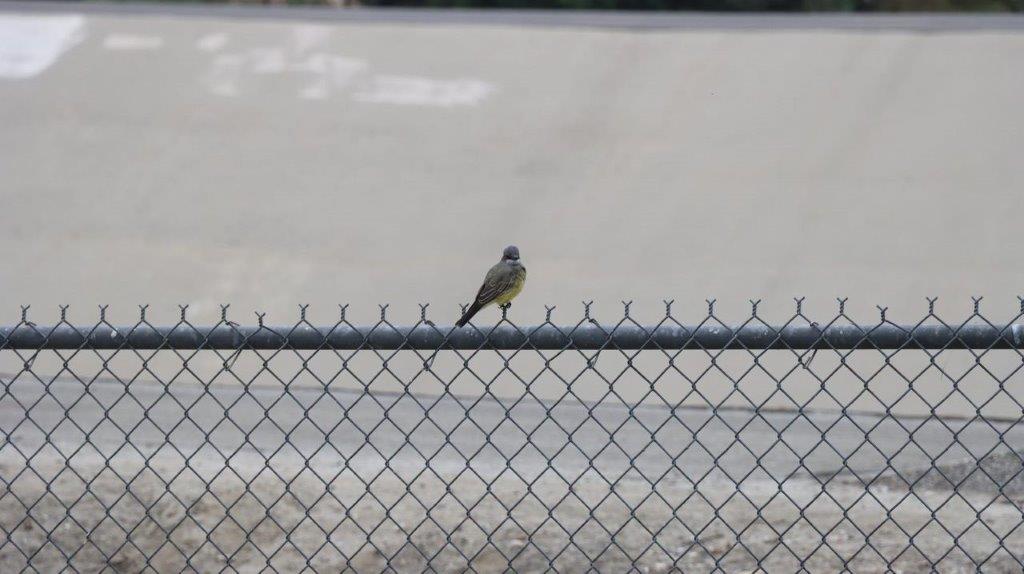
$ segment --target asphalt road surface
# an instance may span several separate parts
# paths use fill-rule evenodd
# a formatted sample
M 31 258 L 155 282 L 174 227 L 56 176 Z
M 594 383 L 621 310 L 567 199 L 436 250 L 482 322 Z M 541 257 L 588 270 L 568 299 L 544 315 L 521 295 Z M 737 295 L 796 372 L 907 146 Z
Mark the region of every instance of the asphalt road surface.
M 975 293 L 995 320 L 1013 317 L 1024 276 L 1019 260 L 1024 163 L 1020 162 L 1022 18 L 1006 16 L 723 16 L 647 14 L 279 10 L 238 7 L 0 3 L 0 170 L 5 175 L 0 216 L 2 323 L 16 320 L 19 304 L 32 304 L 37 323 L 55 321 L 59 302 L 71 304 L 71 320 L 91 321 L 97 304 L 109 303 L 111 321 L 130 322 L 143 302 L 155 322 L 174 320 L 178 303 L 191 303 L 195 322 L 215 321 L 219 303 L 231 303 L 234 319 L 249 322 L 255 310 L 267 311 L 270 323 L 289 323 L 304 302 L 314 323 L 333 321 L 342 302 L 357 323 L 378 317 L 377 303 L 390 303 L 395 322 L 413 322 L 425 301 L 435 322 L 450 323 L 506 243 L 519 244 L 531 278 L 512 313 L 521 324 L 542 320 L 545 304 L 558 304 L 555 319 L 570 323 L 581 315 L 580 300 L 594 300 L 597 317 L 621 317 L 621 300 L 634 299 L 633 316 L 656 318 L 670 297 L 684 322 L 701 319 L 707 297 L 716 297 L 725 320 L 745 319 L 749 299 L 765 298 L 760 311 L 768 318 L 788 318 L 794 296 L 807 295 L 806 309 L 817 318 L 835 313 L 834 296 L 849 295 L 848 311 L 861 320 L 875 320 L 875 304 L 888 305 L 893 320 L 915 322 L 926 309 L 925 296 L 941 296 L 937 310 L 951 321 L 964 316 Z
M 639 322 L 659 321 L 668 298 L 680 323 L 701 322 L 711 297 L 723 322 L 747 320 L 752 299 L 763 299 L 759 317 L 779 324 L 793 316 L 793 297 L 804 295 L 808 318 L 826 324 L 836 313 L 835 296 L 850 295 L 846 310 L 856 320 L 874 325 L 881 303 L 894 323 L 917 323 L 927 312 L 926 296 L 940 296 L 935 312 L 952 325 L 968 316 L 972 295 L 986 295 L 980 308 L 994 324 L 1013 320 L 1024 281 L 1019 214 L 1024 211 L 1020 58 L 1024 45 L 1020 17 L 896 16 L 711 16 L 648 14 L 279 10 L 238 7 L 0 3 L 0 246 L 0 323 L 16 322 L 20 304 L 33 304 L 29 317 L 42 325 L 58 320 L 57 304 L 69 304 L 68 321 L 94 323 L 98 304 L 109 303 L 108 322 L 134 324 L 141 303 L 154 324 L 176 322 L 184 302 L 195 325 L 218 321 L 221 303 L 232 303 L 229 318 L 251 324 L 258 309 L 268 324 L 295 324 L 302 302 L 312 323 L 334 324 L 342 302 L 352 323 L 377 322 L 383 302 L 394 324 L 418 321 L 420 301 L 432 303 L 426 315 L 440 325 L 452 323 L 506 243 L 517 243 L 531 275 L 510 313 L 518 324 L 538 323 L 551 303 L 554 322 L 574 324 L 582 314 L 581 300 L 594 300 L 593 316 L 606 323 L 621 319 L 624 299 Z M 1002 377 L 1020 363 L 1017 355 L 992 358 L 984 365 Z M 973 367 L 974 357 L 941 355 L 938 363 L 954 373 Z M 1002 416 L 1017 416 L 1020 409 L 1005 399 L 990 406 Z M 993 380 L 976 368 L 979 388 L 986 393 Z M 483 325 L 499 316 L 490 308 L 477 316 Z M 514 397 L 515 385 L 496 391 Z
M 374 8 L 338 9 L 316 6 L 269 6 L 225 4 L 155 3 L 86 3 L 13 1 L 1 0 L 0 6 L 13 10 L 60 13 L 71 10 L 93 15 L 128 15 L 187 16 L 250 19 L 324 21 L 344 23 L 439 24 L 599 28 L 645 30 L 670 29 L 704 29 L 763 30 L 767 28 L 791 30 L 814 29 L 881 31 L 890 30 L 913 31 L 961 31 L 1022 30 L 1024 19 L 1004 14 L 834 14 L 821 13 L 771 14 L 617 11 L 581 10 L 503 10 Z
M 1023 425 L 851 414 L 766 412 L 757 414 L 744 410 L 671 409 L 650 406 L 594 405 L 571 401 L 549 402 L 375 394 L 304 388 L 288 389 L 209 387 L 140 383 L 94 382 L 87 388 L 75 381 L 58 380 L 47 386 L 21 378 L 9 385 L 0 403 L 4 436 L 26 456 L 52 444 L 67 458 L 100 456 L 117 461 L 137 451 L 145 457 L 178 454 L 199 466 L 246 458 L 275 465 L 308 462 L 323 468 L 347 467 L 371 477 L 386 468 L 416 474 L 426 465 L 441 473 L 456 473 L 468 465 L 484 476 L 498 477 L 510 465 L 522 476 L 537 477 L 550 467 L 572 477 L 593 469 L 607 476 L 655 479 L 680 468 L 693 483 L 714 470 L 739 483 L 751 474 L 754 480 L 859 475 L 866 483 L 893 469 L 913 481 L 932 466 L 972 470 L 989 454 L 1019 462 L 1003 474 L 1001 483 L 1017 476 L 1020 456 L 1014 453 L 1024 439 Z M 1018 478 L 1008 488 L 1024 496 L 1024 483 Z

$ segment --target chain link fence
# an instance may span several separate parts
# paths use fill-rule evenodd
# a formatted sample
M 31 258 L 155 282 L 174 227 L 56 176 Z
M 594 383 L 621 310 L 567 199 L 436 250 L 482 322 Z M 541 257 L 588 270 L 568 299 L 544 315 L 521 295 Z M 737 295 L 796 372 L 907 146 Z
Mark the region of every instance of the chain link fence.
M 305 308 L 291 327 L 239 326 L 226 317 L 212 327 L 195 326 L 183 307 L 179 323 L 166 327 L 150 324 L 144 307 L 135 325 L 114 327 L 104 316 L 89 326 L 72 325 L 63 313 L 55 326 L 36 326 L 24 310 L 19 324 L 0 329 L 0 558 L 7 572 L 277 572 L 722 571 L 815 572 L 958 571 L 1019 572 L 1024 568 L 1024 424 L 1024 333 L 1020 314 L 993 322 L 978 309 L 953 323 L 938 317 L 933 304 L 915 325 L 894 325 L 882 311 L 877 321 L 858 325 L 839 302 L 835 315 L 812 321 L 797 301 L 794 315 L 783 324 L 763 322 L 755 302 L 745 323 L 729 326 L 716 316 L 713 301 L 698 322 L 680 323 L 667 302 L 664 317 L 652 325 L 640 325 L 626 310 L 615 322 L 598 322 L 586 305 L 579 321 L 564 327 L 552 322 L 522 328 L 503 315 L 498 325 L 437 326 L 423 313 L 412 326 L 396 326 L 382 307 L 378 323 L 362 326 L 347 321 L 344 306 L 335 325 L 320 328 L 307 321 Z

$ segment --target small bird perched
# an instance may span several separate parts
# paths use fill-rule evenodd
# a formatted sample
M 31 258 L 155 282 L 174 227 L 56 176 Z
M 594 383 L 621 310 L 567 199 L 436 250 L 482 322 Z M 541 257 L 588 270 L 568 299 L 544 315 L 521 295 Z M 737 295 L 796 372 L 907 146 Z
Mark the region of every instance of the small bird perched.
M 520 261 L 519 249 L 515 246 L 507 246 L 503 252 L 502 259 L 488 271 L 481 287 L 474 301 L 458 321 L 455 327 L 462 327 L 478 312 L 491 303 L 495 303 L 504 308 L 510 305 L 511 300 L 521 292 L 526 280 L 526 270 Z

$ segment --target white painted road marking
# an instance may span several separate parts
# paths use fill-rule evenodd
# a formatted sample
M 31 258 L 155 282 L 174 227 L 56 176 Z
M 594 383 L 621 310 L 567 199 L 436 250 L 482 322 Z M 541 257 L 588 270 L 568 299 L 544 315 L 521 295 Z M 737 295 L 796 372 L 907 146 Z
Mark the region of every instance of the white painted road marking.
M 111 50 L 155 50 L 163 47 L 163 39 L 157 36 L 153 36 L 130 34 L 110 34 L 104 39 L 103 48 Z
M 408 105 L 451 107 L 461 105 L 476 105 L 496 90 L 489 82 L 474 79 L 440 80 L 422 77 L 381 75 L 374 77 L 369 88 L 353 95 L 354 100 L 362 102 Z
M 296 82 L 294 93 L 296 98 L 306 100 L 326 100 L 346 90 L 354 90 L 347 96 L 354 101 L 368 103 L 444 107 L 477 105 L 496 90 L 494 84 L 478 79 L 441 79 L 416 76 L 373 74 L 369 62 L 345 56 L 329 50 L 332 28 L 316 25 L 291 27 L 289 38 L 277 45 L 256 46 L 240 50 L 220 51 L 229 42 L 225 33 L 211 33 L 199 39 L 196 44 L 197 49 L 214 54 L 202 81 L 211 93 L 224 97 L 237 97 L 247 93 L 259 93 L 261 84 L 266 81 L 257 77 L 280 77 L 271 81 Z
M 21 79 L 29 78 L 37 75 L 56 62 L 60 55 L 77 43 L 84 37 L 83 29 L 85 20 L 82 15 L 41 15 L 27 16 L 3 14 L 0 18 L 0 78 Z
M 241 52 L 226 52 L 218 54 L 213 60 L 204 80 L 207 87 L 214 94 L 227 97 L 239 96 L 243 91 L 243 85 L 247 76 L 270 76 L 293 75 L 303 78 L 304 85 L 297 87 L 296 94 L 297 98 L 318 100 L 327 99 L 333 93 L 348 86 L 357 75 L 369 68 L 367 62 L 320 51 L 294 56 L 287 49 L 276 47 L 260 47 Z

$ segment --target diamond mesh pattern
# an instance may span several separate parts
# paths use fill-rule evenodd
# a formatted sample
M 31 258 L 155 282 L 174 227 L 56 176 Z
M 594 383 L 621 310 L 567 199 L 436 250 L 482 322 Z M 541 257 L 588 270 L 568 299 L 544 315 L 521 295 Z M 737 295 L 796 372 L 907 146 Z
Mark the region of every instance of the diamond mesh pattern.
M 163 330 L 148 323 L 143 307 L 138 323 L 114 332 L 149 329 L 193 335 L 194 345 L 155 349 L 99 345 L 88 335 L 113 329 L 104 316 L 89 328 L 60 323 L 85 335 L 78 346 L 54 344 L 52 330 L 23 320 L 4 332 L 35 332 L 39 343 L 28 349 L 0 338 L 0 556 L 5 572 L 352 571 L 356 572 L 643 571 L 881 572 L 899 570 L 1020 572 L 1024 567 L 1024 404 L 1024 357 L 1018 345 L 980 345 L 960 334 L 972 324 L 1008 330 L 1022 315 L 993 323 L 978 310 L 956 324 L 942 321 L 932 305 L 917 325 L 943 325 L 952 331 L 948 346 L 924 348 L 880 341 L 885 311 L 876 325 L 856 325 L 840 303 L 836 315 L 818 323 L 805 316 L 799 303 L 789 322 L 773 326 L 760 320 L 756 302 L 745 324 L 778 333 L 792 325 L 857 328 L 857 343 L 840 349 L 823 337 L 799 348 L 776 338 L 765 345 L 709 345 L 695 335 L 683 348 L 663 348 L 652 335 L 635 349 L 618 346 L 614 335 L 625 329 L 725 327 L 711 304 L 701 323 L 684 327 L 670 312 L 656 325 L 641 326 L 626 312 L 615 324 L 599 324 L 586 313 L 575 325 L 553 328 L 564 334 L 594 324 L 608 335 L 601 348 L 538 349 L 528 337 L 512 347 L 492 343 L 484 326 L 474 349 L 417 348 L 383 310 L 377 324 L 359 327 L 342 315 L 333 327 L 315 327 L 302 315 L 292 327 L 248 330 L 233 349 L 212 349 L 182 308 L 180 322 Z M 393 344 L 303 348 L 290 344 L 289 334 L 311 329 L 324 334 L 343 327 L 390 336 Z M 281 335 L 281 345 L 268 349 L 252 344 L 264 329 Z M 450 333 L 427 320 L 425 308 L 414 328 Z M 223 311 L 219 328 L 236 329 Z M 505 315 L 500 326 L 520 329 Z

